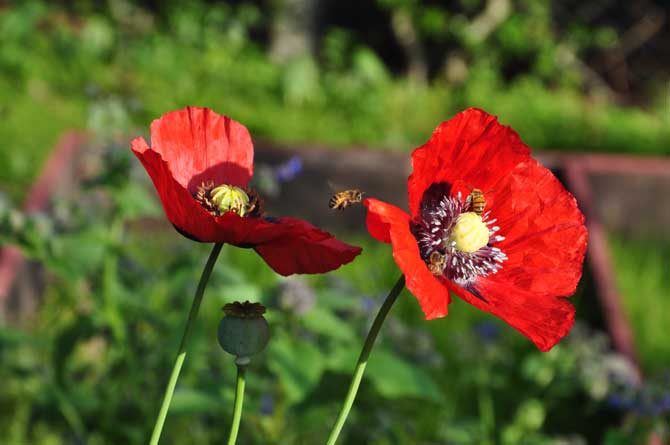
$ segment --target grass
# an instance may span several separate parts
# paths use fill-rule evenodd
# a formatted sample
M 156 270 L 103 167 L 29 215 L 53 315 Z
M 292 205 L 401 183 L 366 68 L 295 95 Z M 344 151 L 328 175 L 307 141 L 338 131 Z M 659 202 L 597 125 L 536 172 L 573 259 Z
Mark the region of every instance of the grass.
M 644 370 L 653 374 L 667 369 L 670 365 L 670 342 L 668 342 L 668 328 L 670 324 L 670 241 L 630 239 L 617 235 L 610 237 L 610 247 L 617 273 L 616 280 L 623 297 L 623 306 L 634 331 L 635 342 Z

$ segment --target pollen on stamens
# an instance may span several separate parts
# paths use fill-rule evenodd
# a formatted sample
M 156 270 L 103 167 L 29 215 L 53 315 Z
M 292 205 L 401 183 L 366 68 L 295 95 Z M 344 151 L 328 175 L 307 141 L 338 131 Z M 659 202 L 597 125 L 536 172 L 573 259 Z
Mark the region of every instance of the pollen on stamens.
M 490 221 L 491 209 L 479 216 L 469 211 L 469 203 L 461 201 L 462 196 L 449 196 L 447 187 L 440 184 L 432 186 L 425 194 L 421 204 L 420 216 L 411 222 L 411 230 L 417 240 L 422 259 L 429 265 L 431 254 L 435 252 L 444 257 L 444 269 L 440 275 L 460 285 L 466 285 L 474 281 L 478 277 L 496 273 L 502 269 L 507 257 L 501 249 L 491 245 L 505 239 L 502 235 L 493 235 L 500 231 L 500 226 L 492 226 L 497 220 L 493 217 Z M 459 228 L 459 222 L 463 223 Z

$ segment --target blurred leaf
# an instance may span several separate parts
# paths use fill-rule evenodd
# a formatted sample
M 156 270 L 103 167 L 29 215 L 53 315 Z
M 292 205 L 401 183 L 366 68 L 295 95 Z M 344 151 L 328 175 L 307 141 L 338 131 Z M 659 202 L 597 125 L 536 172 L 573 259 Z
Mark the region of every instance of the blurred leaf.
M 181 388 L 175 392 L 172 401 L 170 408 L 170 412 L 176 414 L 198 414 L 214 412 L 223 409 L 221 400 L 209 393 L 194 389 Z
M 100 267 L 107 247 L 109 235 L 103 226 L 94 226 L 75 233 L 71 233 L 59 236 L 53 240 L 53 255 L 47 258 L 47 264 L 54 271 L 72 280 L 74 280 L 84 277 L 92 271 Z
M 432 6 L 427 6 L 420 9 L 418 19 L 420 30 L 429 36 L 436 38 L 443 37 L 448 31 L 449 24 L 446 9 L 444 9 Z
M 542 402 L 536 399 L 531 399 L 524 402 L 518 410 L 517 415 L 518 422 L 525 428 L 529 430 L 539 430 L 543 423 L 546 415 L 546 412 Z
M 142 217 L 158 217 L 162 215 L 162 209 L 151 192 L 141 184 L 136 182 L 129 182 L 123 187 L 114 193 L 114 197 L 120 208 L 120 214 L 128 219 L 132 219 Z
M 351 323 L 338 318 L 333 312 L 316 306 L 305 315 L 302 320 L 306 328 L 313 332 L 338 341 L 350 343 L 356 340 L 355 332 Z
M 79 342 L 87 339 L 94 335 L 96 331 L 96 327 L 91 317 L 85 316 L 81 316 L 76 318 L 68 325 L 61 329 L 54 341 L 51 357 L 52 362 L 57 381 L 61 384 L 66 385 L 66 378 L 65 374 L 68 360 L 75 349 Z
M 376 84 L 383 83 L 389 80 L 389 77 L 386 69 L 383 63 L 375 53 L 365 47 L 357 50 L 354 54 L 353 61 L 353 67 L 357 75 L 366 82 L 372 84 Z
M 412 397 L 426 399 L 437 403 L 445 399 L 442 392 L 430 376 L 415 364 L 410 364 L 388 350 L 378 349 L 373 352 L 368 364 L 368 368 L 366 374 L 383 396 L 391 398 L 404 397 Z
M 313 59 L 308 56 L 303 56 L 295 59 L 289 62 L 285 69 L 283 84 L 284 95 L 285 99 L 288 104 L 299 105 L 308 102 L 313 102 L 319 99 L 320 92 L 318 67 Z
M 268 349 L 268 366 L 277 376 L 286 394 L 287 399 L 292 403 L 297 403 L 304 399 L 308 393 L 314 389 L 320 378 L 324 369 L 325 362 L 323 356 L 316 345 L 304 339 L 288 337 L 285 333 L 272 337 Z

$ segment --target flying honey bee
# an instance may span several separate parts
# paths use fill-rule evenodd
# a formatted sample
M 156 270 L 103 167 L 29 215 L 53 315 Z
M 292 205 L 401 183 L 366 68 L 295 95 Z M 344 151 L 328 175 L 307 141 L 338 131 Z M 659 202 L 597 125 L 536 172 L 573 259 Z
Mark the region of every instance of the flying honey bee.
M 354 204 L 359 203 L 362 201 L 363 192 L 358 189 L 351 189 L 336 193 L 330 198 L 329 202 L 329 206 L 331 209 L 342 210 Z
M 441 254 L 437 251 L 433 251 L 430 255 L 428 265 L 429 270 L 435 275 L 441 275 L 444 271 L 446 267 L 446 256 Z

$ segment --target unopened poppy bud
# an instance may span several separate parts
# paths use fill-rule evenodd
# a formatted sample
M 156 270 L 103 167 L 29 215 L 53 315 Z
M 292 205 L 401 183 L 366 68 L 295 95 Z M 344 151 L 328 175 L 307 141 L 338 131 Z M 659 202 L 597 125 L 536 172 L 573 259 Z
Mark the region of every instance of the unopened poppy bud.
M 211 194 L 212 200 L 216 205 L 221 213 L 225 213 L 229 211 L 235 212 L 241 216 L 245 216 L 250 201 L 248 194 L 242 189 L 238 187 L 230 185 L 222 185 L 212 189 Z
M 267 345 L 270 336 L 268 324 L 263 315 L 267 309 L 259 303 L 252 303 L 245 301 L 244 303 L 236 302 L 225 305 L 223 309 L 225 314 L 219 325 L 218 334 L 218 340 L 224 351 L 236 356 L 238 365 L 247 365 L 252 356 L 263 350 Z

